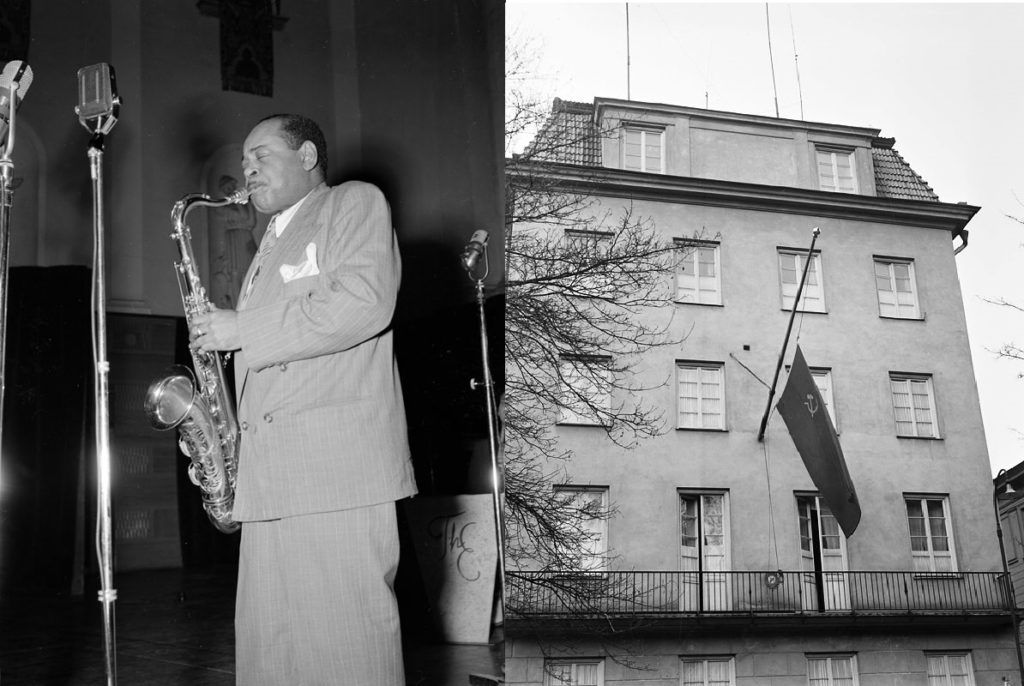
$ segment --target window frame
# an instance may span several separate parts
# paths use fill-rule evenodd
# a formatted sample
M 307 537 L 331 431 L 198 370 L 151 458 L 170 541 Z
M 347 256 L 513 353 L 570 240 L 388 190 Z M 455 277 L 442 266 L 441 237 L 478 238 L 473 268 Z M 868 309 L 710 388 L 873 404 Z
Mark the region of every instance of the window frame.
M 597 686 L 604 686 L 604 669 L 605 659 L 601 657 L 587 658 L 575 657 L 573 658 L 546 658 L 544 661 L 544 686 L 566 686 L 566 682 L 560 678 L 558 682 L 555 682 L 550 667 L 554 665 L 570 665 L 573 673 L 570 676 L 569 686 L 578 686 L 578 682 L 576 678 L 575 668 L 585 665 L 597 665 Z
M 827 145 L 815 145 L 815 153 L 814 157 L 818 189 L 822 191 L 829 192 L 858 194 L 860 190 L 858 175 L 856 149 L 839 146 Z M 842 156 L 848 158 L 851 174 L 852 189 L 845 189 L 840 186 L 838 156 Z M 823 182 L 822 165 L 822 155 L 828 155 L 833 188 L 827 188 Z
M 688 360 L 676 360 L 675 365 L 676 428 L 676 430 L 689 431 L 710 431 L 723 432 L 728 431 L 726 382 L 724 362 Z M 684 369 L 698 371 L 698 376 L 696 381 L 698 394 L 695 398 L 698 408 L 696 415 L 700 426 L 682 426 L 682 393 L 681 373 Z M 714 399 L 705 397 L 701 392 L 704 385 L 700 373 L 714 370 L 718 375 L 718 381 L 720 409 L 719 413 L 720 421 L 718 426 L 708 426 L 704 425 L 705 414 L 702 409 L 704 401 Z
M 614 232 L 601 230 L 566 228 L 561 235 L 567 256 L 577 251 L 585 255 L 593 255 L 592 265 L 606 259 L 615 236 Z M 605 297 L 611 293 L 611 285 L 607 283 L 601 284 L 600 274 L 578 274 L 575 278 L 579 287 L 584 293 L 570 293 L 571 297 L 589 298 L 596 297 Z M 586 246 L 577 248 L 574 244 L 578 244 L 582 241 L 593 244 L 593 248 Z M 567 267 L 572 272 L 572 264 Z
M 828 313 L 824 283 L 822 254 L 820 250 L 814 250 L 811 255 L 812 266 L 808 273 L 809 278 L 812 271 L 817 274 L 818 283 L 812 286 L 818 291 L 815 298 L 811 304 L 819 307 L 808 308 L 808 296 L 810 283 L 805 283 L 798 303 L 796 297 L 807 256 L 807 250 L 782 247 L 777 247 L 777 262 L 781 308 L 789 313 L 796 305 L 797 312 L 810 313 Z M 795 268 L 798 277 L 791 294 L 787 294 L 786 290 L 790 285 L 785 282 L 784 275 L 786 269 L 782 261 L 784 256 L 796 257 Z
M 976 682 L 971 650 L 951 651 L 938 651 L 924 651 L 924 655 L 926 659 L 926 679 L 930 683 L 931 677 L 943 677 L 947 686 L 951 683 L 951 676 L 948 664 L 948 658 L 953 657 L 964 657 L 966 664 L 966 675 L 968 678 L 967 686 L 975 686 Z M 932 674 L 931 669 L 931 658 L 943 658 L 944 665 L 945 669 L 943 674 Z
M 722 305 L 721 250 L 721 244 L 717 241 L 677 239 L 675 241 L 681 250 L 693 249 L 680 260 L 674 275 L 675 279 L 674 302 L 682 304 L 697 305 Z M 714 262 L 714 275 L 710 277 L 704 277 L 700 275 L 700 250 L 713 250 Z M 693 258 L 694 274 L 686 277 L 681 273 L 682 267 L 687 258 Z M 706 279 L 712 279 L 714 289 L 701 289 Z M 692 281 L 692 286 L 684 289 L 681 282 L 685 278 Z M 708 299 L 704 299 L 701 293 L 709 293 Z
M 889 388 L 890 400 L 893 411 L 895 433 L 898 438 L 904 438 L 938 440 L 942 438 L 940 429 L 934 389 L 933 376 L 929 374 L 898 372 L 889 372 Z M 918 421 L 917 414 L 919 408 L 914 405 L 915 394 L 913 388 L 913 383 L 924 383 L 926 388 L 929 407 L 929 414 L 932 431 L 931 435 L 922 434 L 919 428 L 919 424 L 926 423 Z M 905 393 L 910 399 L 910 423 L 913 429 L 913 433 L 901 433 L 900 425 L 909 423 L 899 420 L 897 412 L 896 391 L 893 386 L 898 383 L 907 383 Z
M 874 255 L 872 268 L 875 285 L 876 299 L 878 306 L 879 317 L 887 319 L 920 320 L 924 319 L 916 277 L 915 260 L 908 258 L 902 258 Z M 911 287 L 912 305 L 900 305 L 896 287 L 895 265 L 908 265 L 908 277 Z M 878 287 L 878 265 L 885 265 L 887 269 L 891 291 L 893 295 L 894 303 L 890 306 L 896 309 L 894 315 L 883 312 L 882 292 Z M 911 308 L 912 312 L 908 314 L 902 314 L 901 309 Z
M 557 425 L 572 426 L 604 426 L 601 416 L 588 417 L 587 413 L 592 412 L 591 408 L 576 396 L 584 395 L 592 389 L 602 394 L 593 404 L 606 411 L 611 412 L 612 379 L 611 356 L 560 354 L 558 362 L 559 399 Z M 579 371 L 580 367 L 575 361 L 587 363 L 584 368 L 596 369 L 603 367 L 603 372 L 601 378 L 594 380 L 587 379 L 583 373 L 574 378 L 567 368 Z M 573 382 L 584 382 L 590 385 L 586 388 L 573 390 Z M 572 408 L 576 402 L 578 409 Z
M 680 673 L 679 680 L 680 686 L 688 686 L 687 682 L 683 680 L 685 676 L 683 665 L 687 663 L 695 664 L 699 663 L 702 665 L 703 675 L 701 686 L 708 686 L 709 682 L 708 669 L 708 663 L 712 662 L 719 663 L 726 663 L 728 667 L 729 686 L 735 686 L 736 682 L 735 656 L 731 655 L 682 655 L 680 658 Z
M 906 518 L 909 548 L 913 570 L 915 577 L 958 575 L 959 569 L 949 496 L 944 494 L 905 493 L 903 495 Z M 934 547 L 931 519 L 927 505 L 930 500 L 942 503 L 947 551 L 937 551 Z M 925 532 L 924 537 L 927 544 L 927 551 L 914 551 L 913 546 L 914 534 L 910 524 L 911 516 L 909 505 L 911 501 L 919 503 Z M 938 557 L 935 553 L 948 553 L 950 570 L 937 569 L 936 561 Z M 928 560 L 929 570 L 918 569 L 918 560 Z
M 609 541 L 608 518 L 586 518 L 582 517 L 579 526 L 581 530 L 589 530 L 596 521 L 597 535 L 582 544 L 585 548 L 589 542 L 594 542 L 599 549 L 588 552 L 585 560 L 581 560 L 581 564 L 579 568 L 566 567 L 560 571 L 563 575 L 603 575 L 609 571 Z M 597 494 L 600 498 L 600 508 L 606 513 L 609 507 L 610 487 L 606 486 L 566 484 L 552 486 L 554 495 L 569 495 L 574 500 L 578 500 L 580 495 L 590 495 Z
M 807 653 L 805 657 L 807 668 L 807 682 L 808 686 L 817 686 L 811 679 L 812 678 L 810 665 L 812 661 L 826 660 L 828 676 L 827 682 L 824 686 L 835 686 L 834 681 L 835 678 L 832 667 L 832 661 L 838 659 L 849 660 L 852 678 L 852 686 L 859 686 L 859 673 L 856 653 L 819 653 L 821 654 Z
M 620 168 L 624 170 L 662 174 L 666 174 L 666 127 L 636 122 L 622 122 L 620 128 Z M 640 168 L 628 167 L 626 163 L 627 156 L 626 151 L 627 141 L 626 136 L 630 133 L 640 133 Z M 652 134 L 657 135 L 659 140 L 658 144 L 659 154 L 659 169 L 655 170 L 648 169 L 647 143 L 646 138 Z

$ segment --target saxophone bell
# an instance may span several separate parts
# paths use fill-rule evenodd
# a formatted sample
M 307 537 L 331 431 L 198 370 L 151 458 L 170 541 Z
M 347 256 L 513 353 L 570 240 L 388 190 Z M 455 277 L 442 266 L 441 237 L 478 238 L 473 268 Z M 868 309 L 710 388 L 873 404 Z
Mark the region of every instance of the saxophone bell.
M 191 369 L 182 365 L 174 365 L 167 369 L 166 375 L 149 386 L 144 403 L 144 411 L 152 426 L 158 430 L 168 430 L 178 427 L 189 415 L 195 404 L 195 377 Z

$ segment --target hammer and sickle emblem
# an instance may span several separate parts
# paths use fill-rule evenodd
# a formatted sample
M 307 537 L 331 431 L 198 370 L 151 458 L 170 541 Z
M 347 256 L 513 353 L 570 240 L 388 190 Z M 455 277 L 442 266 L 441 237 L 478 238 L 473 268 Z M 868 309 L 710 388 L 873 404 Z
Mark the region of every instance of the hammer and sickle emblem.
M 819 406 L 816 400 L 812 394 L 806 394 L 807 401 L 803 403 L 808 409 L 812 417 L 815 415 L 819 408 Z

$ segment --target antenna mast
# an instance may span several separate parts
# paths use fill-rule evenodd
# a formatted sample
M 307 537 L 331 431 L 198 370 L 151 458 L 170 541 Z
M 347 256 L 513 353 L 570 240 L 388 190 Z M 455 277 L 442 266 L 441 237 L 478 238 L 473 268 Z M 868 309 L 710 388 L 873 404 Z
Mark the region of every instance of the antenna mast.
M 626 30 L 627 65 L 627 100 L 631 100 L 631 93 L 630 70 L 631 65 L 630 56 L 630 42 L 629 19 L 629 4 L 627 1 L 625 4 Z
M 804 114 L 802 96 L 802 89 L 800 79 L 797 49 L 795 39 L 795 31 L 793 25 L 791 6 L 787 4 L 789 15 L 793 47 L 796 76 L 800 107 L 800 117 L 802 121 L 804 118 Z
M 774 96 L 774 100 L 776 117 L 779 118 L 779 112 L 775 74 L 771 44 L 770 23 L 768 7 L 767 1 L 765 4 L 769 54 Z

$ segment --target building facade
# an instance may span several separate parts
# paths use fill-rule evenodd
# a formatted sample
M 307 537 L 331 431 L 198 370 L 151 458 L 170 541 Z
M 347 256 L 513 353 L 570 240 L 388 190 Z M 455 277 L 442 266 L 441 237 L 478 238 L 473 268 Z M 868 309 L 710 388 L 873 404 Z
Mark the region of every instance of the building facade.
M 1019 683 L 1010 608 L 995 530 L 989 464 L 955 260 L 977 206 L 943 202 L 876 129 L 600 98 L 591 103 L 556 102 L 532 149 L 545 149 L 542 166 L 524 156 L 506 174 L 537 174 L 595 198 L 602 209 L 629 206 L 652 222 L 660 234 L 686 245 L 675 278 L 671 333 L 682 344 L 651 349 L 633 369 L 646 401 L 665 412 L 668 430 L 630 450 L 616 446 L 585 417 L 562 413 L 557 438 L 576 455 L 568 466 L 574 491 L 615 508 L 615 516 L 593 525 L 592 559 L 580 575 L 509 569 L 506 678 L 508 685 L 692 684 L 853 685 Z M 863 513 L 857 530 L 846 537 L 820 496 L 774 407 L 762 439 L 758 436 L 802 274 L 807 271 L 784 361 L 787 366 L 800 345 L 839 437 Z M 559 589 L 587 583 L 593 601 L 576 608 Z M 775 401 L 787 376 L 782 367 Z M 601 388 L 592 380 L 576 390 Z M 600 402 L 621 402 L 612 392 Z M 821 232 L 809 253 L 814 228 Z

